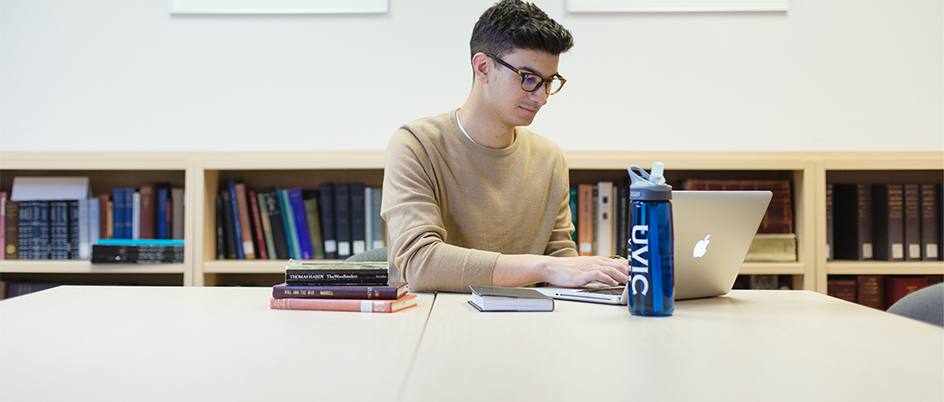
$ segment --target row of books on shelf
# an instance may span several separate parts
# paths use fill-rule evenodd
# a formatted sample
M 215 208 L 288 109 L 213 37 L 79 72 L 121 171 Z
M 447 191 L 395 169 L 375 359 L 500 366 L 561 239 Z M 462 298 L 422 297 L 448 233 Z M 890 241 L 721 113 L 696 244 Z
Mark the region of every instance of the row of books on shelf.
M 285 282 L 274 286 L 270 304 L 270 309 L 372 312 L 392 313 L 416 306 L 416 295 L 408 293 L 407 284 L 402 282 L 389 282 L 387 262 L 333 262 L 288 260 L 285 271 Z
M 5 259 L 44 260 L 86 260 L 92 257 L 92 246 L 100 239 L 183 239 L 184 189 L 146 181 L 137 187 L 115 187 L 112 192 L 92 197 L 83 197 L 76 199 L 48 200 L 13 199 L 8 192 L 0 192 L 0 244 L 4 251 L 0 257 Z
M 380 215 L 382 189 L 364 186 L 361 182 L 338 182 L 322 183 L 318 189 L 304 190 L 300 188 L 281 189 L 269 186 L 258 191 L 249 189 L 240 179 L 228 179 L 222 186 L 216 200 L 216 245 L 217 259 L 344 259 L 354 254 L 385 246 L 386 236 L 385 224 Z
M 886 184 L 836 183 L 827 185 L 826 194 L 828 259 L 835 260 L 933 261 L 942 259 L 944 252 L 942 241 L 944 237 L 944 189 L 941 184 Z
M 617 246 L 627 244 L 629 212 L 629 184 L 602 181 L 595 184 L 580 184 L 570 189 L 570 205 L 572 222 L 576 230 L 572 236 L 580 255 L 602 255 L 607 256 L 617 254 L 627 258 L 626 247 Z M 734 180 L 688 179 L 680 187 L 685 190 L 730 190 L 734 191 L 767 190 L 772 192 L 773 196 L 745 261 L 754 262 L 796 262 L 796 237 L 793 231 L 793 214 L 791 185 L 789 180 Z
M 934 284 L 944 282 L 944 275 L 914 275 L 908 276 L 886 275 L 831 275 L 827 280 L 827 294 L 831 296 L 855 303 L 882 310 L 886 310 L 902 298 L 913 292 Z

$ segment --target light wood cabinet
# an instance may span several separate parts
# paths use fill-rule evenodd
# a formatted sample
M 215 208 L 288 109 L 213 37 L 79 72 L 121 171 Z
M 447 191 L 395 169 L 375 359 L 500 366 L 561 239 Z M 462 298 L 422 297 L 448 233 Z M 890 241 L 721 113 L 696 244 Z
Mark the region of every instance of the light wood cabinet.
M 168 275 L 186 286 L 207 286 L 233 284 L 271 285 L 284 271 L 284 260 L 217 260 L 215 254 L 215 199 L 219 184 L 230 178 L 241 178 L 251 189 L 260 189 L 266 186 L 316 188 L 323 182 L 356 181 L 378 187 L 383 183 L 384 151 L 295 151 L 291 152 L 0 152 L 0 190 L 9 191 L 15 176 L 89 175 L 94 195 L 106 192 L 116 186 L 133 186 L 144 180 L 169 182 L 185 189 L 185 260 L 184 264 L 102 266 L 83 261 L 0 261 L 0 274 L 45 277 L 61 275 L 96 277 L 96 281 L 108 281 L 108 275 L 140 276 L 157 275 L 166 283 Z M 751 178 L 790 179 L 793 185 L 794 229 L 797 236 L 798 261 L 789 263 L 744 263 L 741 274 L 793 275 L 795 287 L 826 293 L 826 281 L 829 274 L 944 274 L 944 262 L 878 262 L 826 261 L 825 184 L 851 180 L 944 182 L 944 152 L 700 152 L 564 151 L 571 173 L 571 184 L 626 180 L 627 165 L 638 165 L 648 169 L 654 160 L 665 163 L 667 179 L 677 182 L 690 178 Z

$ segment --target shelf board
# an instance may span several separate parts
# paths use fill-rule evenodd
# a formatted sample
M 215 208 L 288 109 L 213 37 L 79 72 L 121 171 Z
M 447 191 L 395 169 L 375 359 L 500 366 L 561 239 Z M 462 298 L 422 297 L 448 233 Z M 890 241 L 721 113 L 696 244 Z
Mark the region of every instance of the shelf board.
M 183 274 L 185 265 L 181 263 L 175 264 L 93 264 L 86 260 L 67 260 L 63 261 L 47 260 L 1 260 L 0 265 L 0 273 L 119 273 L 126 274 L 130 273 L 153 274 Z
M 769 263 L 751 262 L 742 264 L 739 274 L 744 275 L 805 275 L 805 264 L 797 262 L 787 263 L 777 263 L 773 262 Z
M 940 275 L 944 274 L 944 261 L 920 261 L 898 262 L 876 261 L 832 261 L 826 263 L 827 275 Z

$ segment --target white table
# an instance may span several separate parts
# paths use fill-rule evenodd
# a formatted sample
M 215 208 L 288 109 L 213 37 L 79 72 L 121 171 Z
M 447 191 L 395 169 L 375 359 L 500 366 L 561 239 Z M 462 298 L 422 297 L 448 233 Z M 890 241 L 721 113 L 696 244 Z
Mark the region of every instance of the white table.
M 270 288 L 114 287 L 64 286 L 0 302 L 0 400 L 5 401 L 206 401 L 393 400 L 404 382 L 432 304 L 433 295 L 419 295 L 417 306 L 394 314 L 269 310 Z
M 419 306 L 393 314 L 269 310 L 270 288 L 108 287 L 61 287 L 0 302 L 0 401 L 44 400 L 267 401 L 323 400 L 330 401 L 515 401 L 522 400 L 583 401 L 601 397 L 635 401 L 716 400 L 804 400 L 915 401 L 944 400 L 944 329 L 810 292 L 798 291 L 735 291 L 724 297 L 678 302 L 673 317 L 652 318 L 631 316 L 625 307 L 558 301 L 553 313 L 479 313 L 467 304 L 468 294 L 419 294 Z
M 484 401 L 488 400 L 583 401 L 599 398 L 626 401 L 687 401 L 692 400 L 799 401 L 841 400 L 850 401 L 944 401 L 944 329 L 807 291 L 752 291 L 733 291 L 729 296 L 677 302 L 673 317 L 635 317 L 625 307 L 558 301 L 554 313 L 480 313 L 467 304 L 468 295 L 438 294 L 402 400 Z

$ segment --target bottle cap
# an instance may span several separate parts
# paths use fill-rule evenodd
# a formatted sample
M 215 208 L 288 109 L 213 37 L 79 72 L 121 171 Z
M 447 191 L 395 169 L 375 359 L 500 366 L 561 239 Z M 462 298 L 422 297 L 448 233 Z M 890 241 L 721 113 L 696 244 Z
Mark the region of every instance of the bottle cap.
M 632 165 L 627 169 L 631 179 L 630 192 L 630 200 L 637 201 L 667 201 L 671 199 L 672 186 L 666 183 L 663 175 L 664 171 L 664 163 L 654 161 L 651 174 L 647 172 L 639 166 Z

